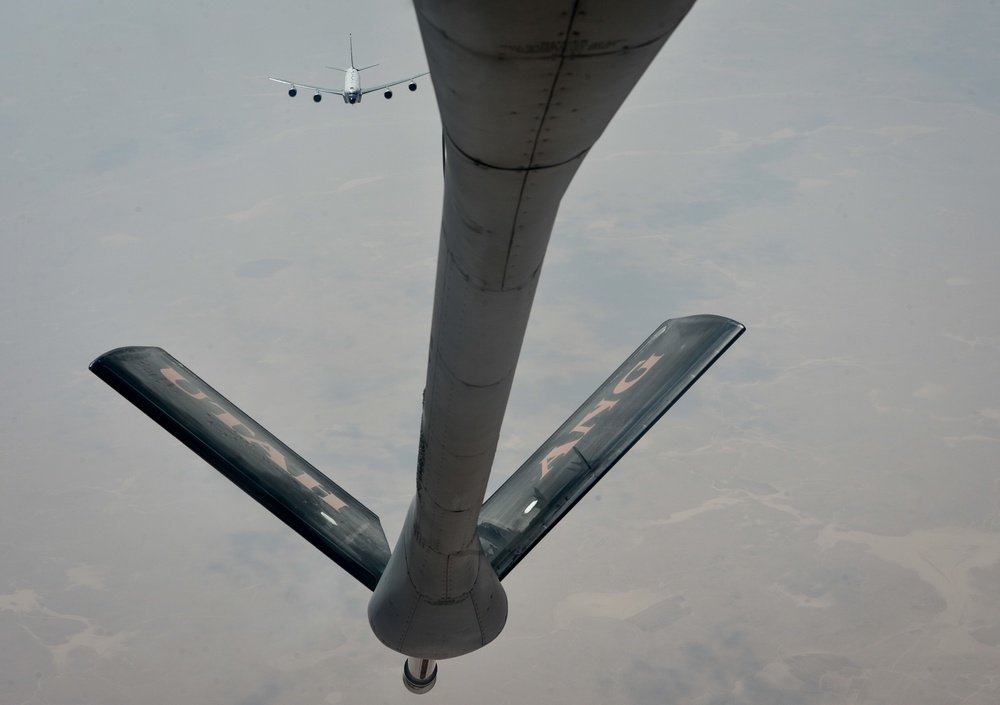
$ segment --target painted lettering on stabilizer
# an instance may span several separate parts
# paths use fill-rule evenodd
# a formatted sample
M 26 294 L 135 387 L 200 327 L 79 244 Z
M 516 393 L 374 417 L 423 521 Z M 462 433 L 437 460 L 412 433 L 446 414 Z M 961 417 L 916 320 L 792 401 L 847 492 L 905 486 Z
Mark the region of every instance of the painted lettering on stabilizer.
M 204 402 L 211 410 L 211 414 L 232 430 L 242 439 L 263 449 L 271 461 L 284 472 L 298 481 L 308 489 L 319 488 L 324 494 L 320 498 L 333 509 L 338 511 L 347 504 L 338 497 L 324 489 L 316 479 L 304 471 L 295 476 L 289 469 L 285 455 L 265 441 L 256 438 L 256 434 L 223 407 L 172 368 L 161 368 L 160 373 L 176 387 L 193 399 Z
M 601 413 L 615 406 L 620 400 L 621 396 L 644 377 L 648 372 L 663 356 L 659 355 L 653 355 L 638 363 L 617 383 L 612 392 L 612 399 L 601 399 L 570 432 L 581 434 L 575 438 L 554 447 L 543 457 L 540 463 L 541 473 L 539 477 L 544 478 L 553 468 L 554 461 L 568 454 L 597 423 L 590 423 Z

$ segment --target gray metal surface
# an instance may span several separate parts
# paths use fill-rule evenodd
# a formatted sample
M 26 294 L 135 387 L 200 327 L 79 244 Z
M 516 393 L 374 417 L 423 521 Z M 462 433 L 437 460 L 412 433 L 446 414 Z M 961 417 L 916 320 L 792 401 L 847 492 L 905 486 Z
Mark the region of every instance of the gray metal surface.
M 135 346 L 109 351 L 92 362 L 89 369 L 149 416 L 370 589 L 375 588 L 389 559 L 389 546 L 377 516 L 169 354 L 160 348 Z
M 479 535 L 493 568 L 502 579 L 611 468 L 744 332 L 744 325 L 720 316 L 699 315 L 665 321 L 487 501 L 480 512 Z
M 498 635 L 506 618 L 506 598 L 478 540 L 477 524 L 536 287 L 560 200 L 586 154 L 656 54 L 694 2 L 638 0 L 564 2 L 417 0 L 415 5 L 445 134 L 446 167 L 440 248 L 420 446 L 416 495 L 405 530 L 368 607 L 371 626 L 383 643 L 410 656 L 445 659 L 480 647 Z M 450 634 L 431 627 L 433 623 L 448 624 Z
M 587 437 L 570 444 L 582 463 L 545 464 L 567 454 L 544 449 L 487 505 L 482 540 L 477 528 L 501 427 L 546 249 L 562 196 L 587 153 L 641 75 L 694 1 L 618 0 L 460 2 L 456 0 L 416 0 L 416 10 L 434 82 L 444 131 L 445 186 L 438 266 L 414 498 L 394 552 L 389 556 L 377 517 L 160 349 L 136 348 L 113 351 L 93 363 L 95 372 L 374 591 L 367 610 L 374 634 L 388 646 L 422 663 L 465 654 L 494 640 L 505 624 L 508 604 L 500 579 L 743 330 L 740 324 L 713 316 L 670 322 L 633 355 L 636 359 L 661 343 L 667 346 L 611 382 L 616 422 L 591 435 L 593 417 L 610 409 L 609 400 L 598 400 L 598 408 L 578 412 L 561 430 Z M 618 397 L 653 368 L 650 379 L 666 376 L 642 394 Z M 546 466 L 540 478 L 533 477 L 535 460 Z

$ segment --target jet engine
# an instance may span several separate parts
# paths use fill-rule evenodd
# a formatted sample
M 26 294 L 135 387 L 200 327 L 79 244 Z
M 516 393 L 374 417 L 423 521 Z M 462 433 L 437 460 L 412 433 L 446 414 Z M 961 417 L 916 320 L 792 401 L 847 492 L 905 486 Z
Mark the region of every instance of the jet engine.
M 417 89 L 417 85 L 415 81 L 411 81 L 408 85 L 408 89 L 411 91 L 416 91 Z
M 322 99 L 322 95 L 318 93 L 313 96 L 313 98 L 314 102 L 319 103 Z
M 403 677 L 403 683 L 408 690 L 416 694 L 423 694 L 432 689 L 435 684 L 438 670 L 434 660 L 411 657 L 404 662 Z
M 294 86 L 288 90 L 288 95 L 291 97 L 295 97 L 297 94 L 297 90 Z
M 387 99 L 391 99 L 393 95 L 393 93 L 391 89 L 387 89 L 384 93 L 384 97 Z

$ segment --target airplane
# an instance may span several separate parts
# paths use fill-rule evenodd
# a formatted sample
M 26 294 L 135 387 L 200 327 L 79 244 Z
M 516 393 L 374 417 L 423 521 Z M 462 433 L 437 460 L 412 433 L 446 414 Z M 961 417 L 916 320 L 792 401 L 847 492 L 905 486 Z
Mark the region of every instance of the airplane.
M 287 94 L 291 97 L 296 97 L 299 87 L 315 91 L 313 99 L 317 103 L 321 101 L 323 93 L 334 94 L 342 96 L 345 103 L 356 104 L 361 102 L 363 95 L 384 89 L 384 97 L 389 100 L 394 96 L 391 87 L 408 82 L 409 91 L 417 91 L 416 79 L 430 72 L 422 72 L 410 77 L 382 84 L 365 89 L 361 88 L 360 72 L 379 65 L 374 64 L 358 68 L 354 66 L 352 38 L 349 34 L 350 58 L 350 65 L 347 69 L 331 66 L 326 67 L 345 74 L 343 90 L 314 86 L 273 77 L 269 77 L 270 80 L 290 86 Z
M 738 321 L 715 315 L 688 316 L 664 321 L 611 375 L 487 500 L 485 495 L 542 265 L 560 202 L 581 163 L 654 57 L 694 4 L 694 0 L 550 0 L 499 0 L 489 3 L 457 3 L 450 0 L 415 0 L 414 4 L 442 120 L 445 182 L 427 372 L 417 450 L 415 493 L 394 550 L 390 548 L 378 517 L 364 504 L 292 450 L 165 350 L 143 346 L 118 348 L 96 358 L 89 369 L 369 589 L 368 620 L 377 639 L 403 656 L 403 684 L 412 693 L 426 693 L 436 684 L 439 662 L 477 650 L 497 638 L 506 623 L 508 604 L 502 580 L 746 330 Z

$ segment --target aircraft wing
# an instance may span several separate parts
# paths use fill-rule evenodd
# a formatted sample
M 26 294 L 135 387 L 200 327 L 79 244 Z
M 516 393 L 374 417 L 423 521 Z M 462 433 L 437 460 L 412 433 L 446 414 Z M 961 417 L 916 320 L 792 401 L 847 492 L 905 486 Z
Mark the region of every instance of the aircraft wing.
M 273 77 L 269 77 L 269 80 L 288 85 L 294 88 L 303 88 L 315 91 L 319 93 L 335 94 L 343 96 L 345 92 L 341 89 L 329 88 L 316 86 L 295 82 Z
M 547 532 L 580 500 L 724 352 L 745 330 L 740 323 L 720 316 L 700 315 L 665 321 L 534 454 L 484 503 L 477 532 L 492 566 L 502 580 Z
M 429 74 L 429 72 L 423 72 L 410 77 L 383 84 L 362 89 L 362 94 L 365 94 L 381 90 L 404 83 L 414 81 L 415 79 Z
M 367 587 L 374 590 L 391 554 L 378 517 L 166 352 L 156 347 L 128 347 L 115 349 L 95 359 L 89 369 Z

